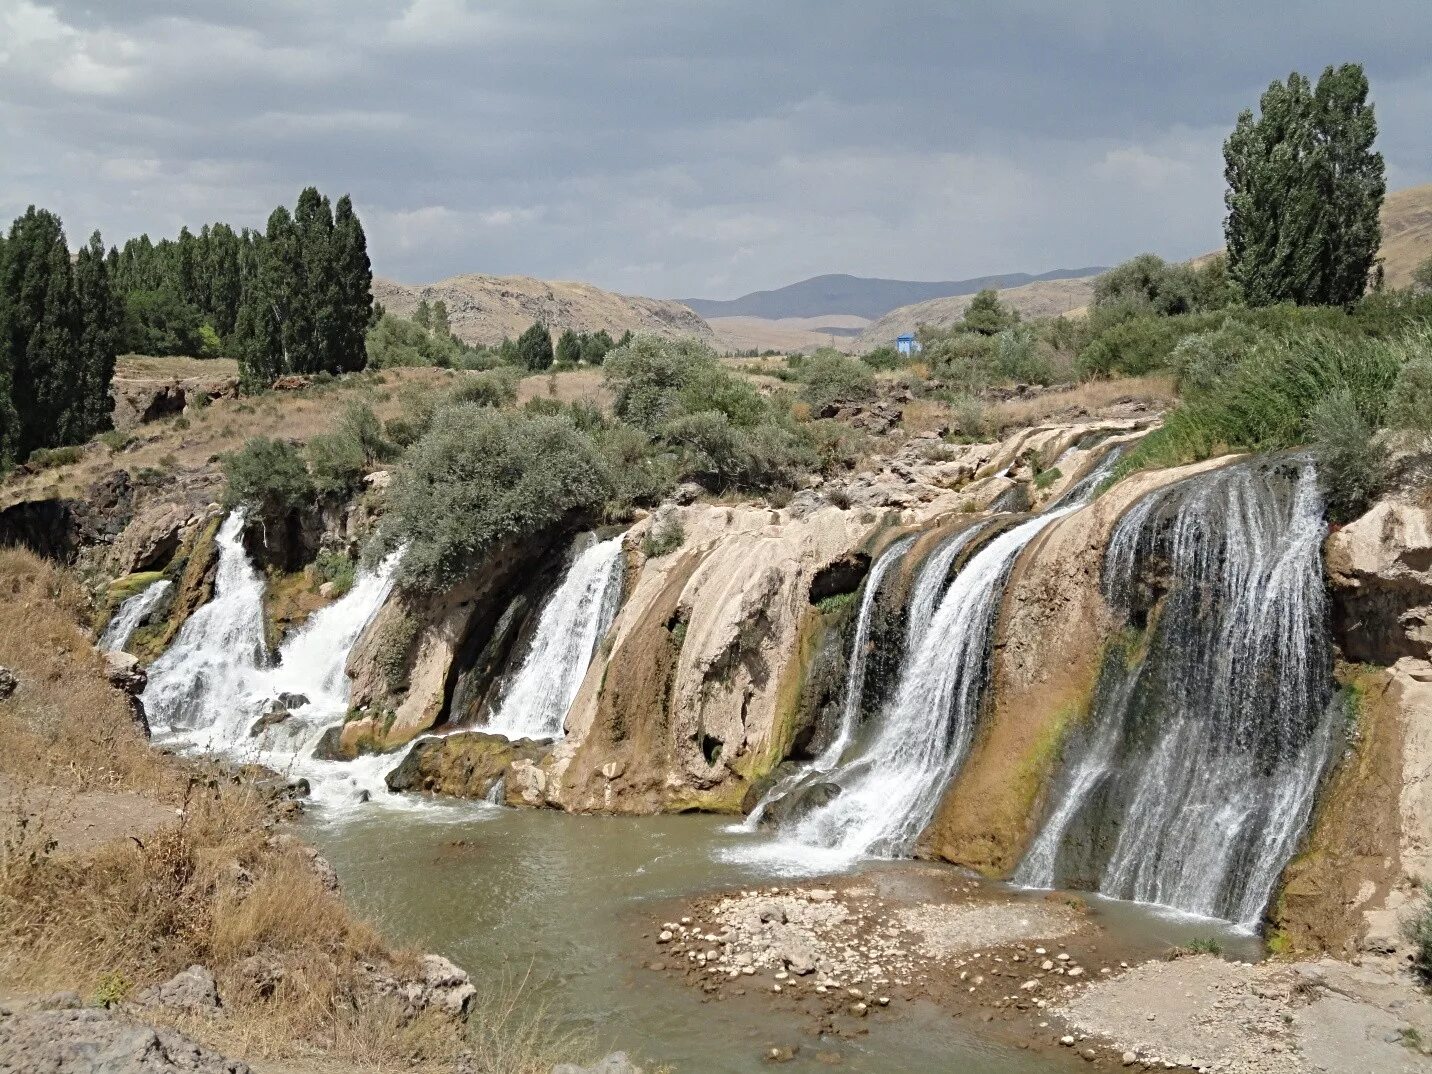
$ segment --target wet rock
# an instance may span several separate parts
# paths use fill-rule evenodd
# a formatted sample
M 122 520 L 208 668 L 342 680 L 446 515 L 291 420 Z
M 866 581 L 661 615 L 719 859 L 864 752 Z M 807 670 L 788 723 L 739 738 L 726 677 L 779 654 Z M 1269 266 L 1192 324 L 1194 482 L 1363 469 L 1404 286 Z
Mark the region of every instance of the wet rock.
M 311 700 L 305 695 L 300 693 L 290 692 L 282 692 L 278 695 L 277 702 L 281 705 L 290 710 L 301 708 L 309 704 Z
M 47 1071 L 62 1074 L 250 1074 L 246 1064 L 226 1058 L 171 1029 L 136 1023 L 115 1012 L 92 1009 L 70 1009 L 12 1013 L 0 1009 L 0 1071 Z
M 161 1006 L 185 1011 L 206 1013 L 218 1011 L 221 1006 L 217 985 L 212 972 L 202 965 L 194 964 L 159 985 L 144 991 L 136 998 L 139 1004 L 147 1006 Z
M 550 754 L 551 742 L 526 739 L 512 741 L 501 736 L 478 732 L 462 732 L 438 738 L 421 739 L 414 744 L 402 762 L 385 778 L 390 791 L 420 791 L 466 798 L 485 798 L 518 762 L 539 763 Z
M 589 1066 L 566 1063 L 558 1064 L 551 1068 L 551 1074 L 643 1074 L 642 1068 L 636 1066 L 625 1052 L 615 1052 Z

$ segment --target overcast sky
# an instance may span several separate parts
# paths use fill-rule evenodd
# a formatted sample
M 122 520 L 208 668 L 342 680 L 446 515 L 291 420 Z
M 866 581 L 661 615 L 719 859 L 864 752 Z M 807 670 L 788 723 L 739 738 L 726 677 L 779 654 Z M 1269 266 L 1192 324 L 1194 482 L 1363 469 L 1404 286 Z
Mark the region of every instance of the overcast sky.
M 352 195 L 367 229 L 376 272 L 418 283 L 469 270 L 585 280 L 616 290 L 660 296 L 727 297 L 829 271 L 931 280 L 1112 262 L 1148 249 L 1176 258 L 1209 249 L 1221 239 L 1221 138 L 1271 78 L 1347 60 L 1363 61 L 1371 77 L 1391 190 L 1432 179 L 1432 2 L 1210 2 L 870 0 L 233 0 L 0 0 L 0 212 L 8 220 L 33 201 L 61 213 L 73 244 L 98 226 L 110 243 L 145 230 L 155 237 L 215 219 L 261 227 L 270 209 L 308 184 Z

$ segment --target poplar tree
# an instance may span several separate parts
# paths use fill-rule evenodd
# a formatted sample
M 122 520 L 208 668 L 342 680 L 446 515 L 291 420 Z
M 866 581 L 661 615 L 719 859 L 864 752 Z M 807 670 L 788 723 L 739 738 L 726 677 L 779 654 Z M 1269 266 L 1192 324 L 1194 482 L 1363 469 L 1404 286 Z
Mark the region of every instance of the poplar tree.
M 534 371 L 546 369 L 552 365 L 554 357 L 553 347 L 550 334 L 546 325 L 538 320 L 516 340 L 516 354 L 519 363 Z
M 1227 219 L 1224 223 L 1230 274 L 1249 306 L 1288 302 L 1307 305 L 1349 305 L 1362 297 L 1374 272 L 1381 235 L 1379 211 L 1385 192 L 1384 161 L 1372 148 L 1377 131 L 1373 107 L 1368 101 L 1368 83 L 1360 64 L 1326 68 L 1315 88 L 1297 71 L 1284 82 L 1274 81 L 1260 99 L 1260 116 L 1245 109 L 1224 145 Z
M 110 427 L 112 404 L 109 389 L 113 377 L 123 317 L 123 302 L 113 288 L 101 234 L 96 230 L 87 244 L 78 251 L 73 270 L 74 291 L 78 312 L 78 361 L 81 376 L 75 387 L 79 395 L 73 407 L 77 427 L 71 430 L 70 439 L 82 440 Z
M 76 343 L 77 317 L 70 258 L 60 221 L 53 213 L 31 206 L 13 224 L 6 241 L 3 276 L 0 280 L 0 351 L 4 351 L 13 419 L 7 419 L 6 451 L 10 458 L 23 459 L 37 448 L 59 445 L 84 428 L 84 406 L 76 413 L 77 386 L 82 380 Z
M 574 364 L 580 360 L 582 355 L 582 346 L 577 334 L 569 328 L 562 332 L 555 349 L 555 357 L 556 361 L 569 364 Z

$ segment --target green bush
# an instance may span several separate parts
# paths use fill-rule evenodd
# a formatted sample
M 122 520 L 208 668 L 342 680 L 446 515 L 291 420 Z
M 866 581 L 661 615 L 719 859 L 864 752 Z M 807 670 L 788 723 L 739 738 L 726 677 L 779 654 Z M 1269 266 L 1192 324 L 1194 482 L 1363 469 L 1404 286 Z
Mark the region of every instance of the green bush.
M 79 462 L 83 457 L 83 447 L 76 445 L 59 447 L 34 449 L 28 457 L 27 464 L 33 469 L 45 469 Z
M 791 431 L 770 422 L 740 430 L 719 410 L 678 416 L 661 429 L 661 439 L 681 451 L 683 472 L 712 488 L 767 488 L 790 480 L 797 468 L 814 466 L 815 459 Z
M 447 397 L 449 403 L 470 403 L 494 407 L 508 406 L 516 401 L 519 376 L 516 370 L 510 367 L 502 367 L 462 376 L 450 390 Z
M 290 442 L 257 437 L 249 440 L 243 448 L 224 457 L 222 465 L 227 484 L 225 498 L 228 505 L 246 504 L 267 517 L 275 517 L 312 502 L 315 490 L 300 450 Z
M 461 579 L 498 542 L 532 534 L 575 510 L 599 508 L 614 489 L 602 456 L 591 439 L 562 417 L 536 417 L 465 403 L 440 409 L 423 437 L 411 447 L 392 485 L 383 537 L 389 546 L 408 545 L 400 567 L 400 579 L 407 586 L 437 588 Z
M 670 492 L 679 477 L 679 461 L 675 453 L 659 446 L 643 431 L 623 422 L 611 422 L 592 429 L 591 434 L 606 463 L 612 481 L 611 508 L 617 515 L 637 504 L 655 505 Z
M 1425 986 L 1432 987 L 1432 894 L 1424 896 L 1422 905 L 1403 918 L 1401 926 L 1404 937 L 1413 945 L 1412 963 L 1414 972 Z
M 1065 371 L 1056 367 L 1052 348 L 1040 338 L 1033 326 L 1019 326 L 1001 332 L 995 336 L 992 358 L 994 375 L 1000 380 L 1048 385 L 1057 381 Z
M 906 359 L 895 347 L 887 344 L 879 346 L 861 356 L 861 360 L 873 369 L 884 371 L 889 371 L 901 368 L 907 364 Z
M 1196 393 L 1206 393 L 1243 360 L 1260 339 L 1260 331 L 1251 324 L 1228 317 L 1220 327 L 1206 331 L 1186 334 L 1175 346 L 1170 355 L 1169 364 L 1182 391 Z
M 1161 428 L 1146 436 L 1120 465 L 1119 474 L 1147 466 L 1164 466 L 1202 459 L 1229 450 L 1282 450 L 1319 439 L 1328 447 L 1345 441 L 1352 413 L 1368 431 L 1383 428 L 1392 389 L 1407 358 L 1417 349 L 1418 334 L 1384 341 L 1316 330 L 1262 338 L 1241 362 L 1206 391 L 1188 395 Z M 1339 400 L 1316 415 L 1320 403 L 1337 395 Z
M 1413 449 L 1425 450 L 1432 447 L 1432 327 L 1424 326 L 1409 333 L 1407 341 L 1409 353 L 1393 385 L 1388 404 L 1386 422 L 1388 427 L 1403 437 Z
M 684 527 L 679 517 L 672 515 L 653 525 L 647 532 L 643 540 L 643 552 L 649 558 L 659 558 L 677 550 L 684 544 L 686 537 Z
M 367 334 L 365 343 L 369 368 L 377 369 L 390 367 L 421 366 L 452 367 L 463 362 L 465 349 L 461 343 L 445 331 L 435 331 L 416 322 L 385 312 Z
M 1317 402 L 1310 413 L 1307 424 L 1307 434 L 1318 458 L 1319 474 L 1330 516 L 1338 521 L 1348 521 L 1358 516 L 1386 485 L 1389 461 L 1387 449 L 1378 437 L 1376 427 L 1369 422 L 1360 409 L 1350 389 L 1342 386 Z
M 320 582 L 329 583 L 333 586 L 333 595 L 336 599 L 346 594 L 352 587 L 356 578 L 356 565 L 352 557 L 342 551 L 320 551 L 315 561 L 315 570 Z
M 308 441 L 307 452 L 314 485 L 320 494 L 343 496 L 361 487 L 363 476 L 374 466 L 393 457 L 398 449 L 385 437 L 383 426 L 369 407 L 358 404 L 351 404 L 338 424 L 331 432 L 314 436 Z
M 604 364 L 605 379 L 614 396 L 614 411 L 621 419 L 651 432 L 683 412 L 690 412 L 692 402 L 697 410 L 726 409 L 712 405 L 702 406 L 697 398 L 682 399 L 684 392 L 691 396 L 710 395 L 721 383 L 721 375 L 734 380 L 721 368 L 713 350 L 694 339 L 666 340 L 643 335 L 610 352 Z M 762 402 L 756 394 L 757 407 Z
M 822 349 L 801 363 L 798 374 L 803 384 L 799 397 L 818 413 L 838 402 L 852 402 L 872 399 L 875 394 L 875 379 L 869 368 L 860 361 L 830 349 Z

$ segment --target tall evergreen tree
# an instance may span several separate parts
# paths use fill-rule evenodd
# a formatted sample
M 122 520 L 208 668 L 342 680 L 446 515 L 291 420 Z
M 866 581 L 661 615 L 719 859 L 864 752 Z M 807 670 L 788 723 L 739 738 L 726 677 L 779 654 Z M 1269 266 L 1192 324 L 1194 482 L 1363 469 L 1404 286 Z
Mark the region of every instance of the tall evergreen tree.
M 109 267 L 100 233 L 95 231 L 87 245 L 79 250 L 73 269 L 74 290 L 78 311 L 78 357 L 82 377 L 76 386 L 79 396 L 75 406 L 77 420 L 83 428 L 71 430 L 72 439 L 85 439 L 110 426 L 112 405 L 109 389 L 113 376 L 123 316 L 123 303 L 111 284 Z
M 1227 217 L 1225 227 L 1230 275 L 1250 306 L 1279 303 L 1347 305 L 1362 297 L 1372 274 L 1381 237 L 1379 211 L 1386 188 L 1382 155 L 1371 150 L 1377 132 L 1373 106 L 1367 101 L 1368 83 L 1360 65 L 1349 64 L 1325 69 L 1315 89 L 1296 71 L 1285 82 L 1273 82 L 1260 99 L 1260 117 L 1245 109 L 1224 145 Z
M 577 335 L 570 327 L 561 333 L 555 349 L 555 357 L 556 361 L 569 364 L 574 364 L 580 360 L 582 355 L 582 345 Z
M 516 342 L 516 352 L 519 363 L 534 371 L 546 369 L 551 366 L 554 358 L 553 346 L 549 330 L 546 325 L 538 320 L 519 336 Z
M 77 315 L 69 254 L 60 222 L 54 214 L 31 206 L 14 223 L 5 244 L 4 275 L 0 282 L 0 350 L 5 350 L 14 420 L 6 444 L 11 457 L 22 459 L 37 448 L 59 445 L 84 428 L 84 405 L 74 406 L 78 397 L 76 386 L 82 382 L 76 343 Z
M 448 310 L 443 300 L 437 299 L 431 307 L 430 324 L 431 330 L 442 338 L 452 335 Z

